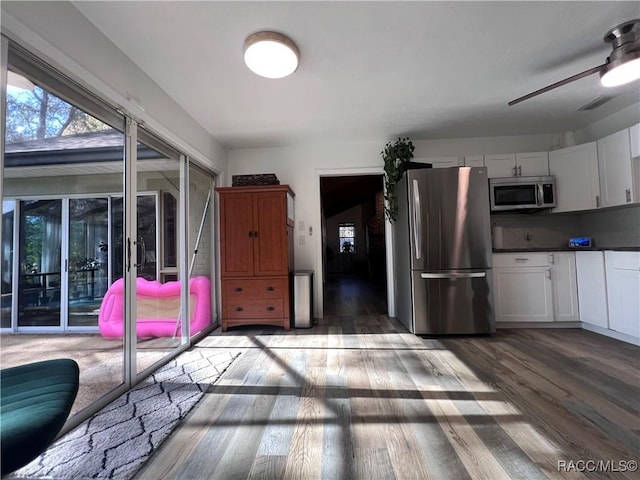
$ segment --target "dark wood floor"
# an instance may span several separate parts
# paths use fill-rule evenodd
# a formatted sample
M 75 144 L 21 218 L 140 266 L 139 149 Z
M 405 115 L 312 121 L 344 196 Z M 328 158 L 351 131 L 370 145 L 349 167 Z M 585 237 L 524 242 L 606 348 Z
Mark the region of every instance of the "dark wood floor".
M 640 348 L 582 330 L 502 330 L 492 336 L 426 339 L 409 334 L 394 320 L 378 314 L 329 314 L 312 328 L 286 332 L 280 329 L 242 327 L 209 336 L 194 348 L 233 349 L 244 352 L 137 476 L 142 479 L 310 479 L 314 478 L 335 479 L 450 479 L 637 478 L 637 472 L 621 471 L 619 461 L 640 461 Z M 558 468 L 560 461 L 570 469 L 591 466 L 597 471 L 568 472 Z M 600 464 L 575 462 L 591 460 L 609 462 Z
M 354 275 L 329 276 L 324 286 L 324 315 L 348 316 L 359 315 L 382 315 L 387 314 L 387 294 L 385 285 L 368 278 Z

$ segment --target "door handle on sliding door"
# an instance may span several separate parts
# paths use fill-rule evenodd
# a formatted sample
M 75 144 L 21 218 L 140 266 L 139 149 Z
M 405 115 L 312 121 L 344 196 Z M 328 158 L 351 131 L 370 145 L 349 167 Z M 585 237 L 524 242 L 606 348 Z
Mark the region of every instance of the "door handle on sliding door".
M 131 242 L 130 238 L 127 238 L 127 272 L 131 271 L 130 270 L 131 264 Z

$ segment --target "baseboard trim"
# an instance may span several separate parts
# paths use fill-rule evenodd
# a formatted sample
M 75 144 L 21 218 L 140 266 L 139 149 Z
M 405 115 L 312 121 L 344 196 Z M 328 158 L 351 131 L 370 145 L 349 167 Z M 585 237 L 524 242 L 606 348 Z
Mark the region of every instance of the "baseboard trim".
M 542 322 L 538 323 L 534 322 L 504 322 L 496 323 L 496 329 L 517 329 L 532 328 L 537 329 L 580 328 L 618 340 L 638 346 L 640 346 L 640 338 L 583 322 L 578 321 L 576 322 Z
M 598 326 L 582 322 L 582 328 L 589 331 L 622 341 L 638 346 L 640 346 L 640 338 L 635 337 L 627 334 L 622 333 Z
M 569 328 L 581 328 L 581 322 L 577 321 L 573 321 L 569 322 L 566 321 L 562 322 L 496 322 L 496 329 L 509 328 L 525 328 L 546 329 Z

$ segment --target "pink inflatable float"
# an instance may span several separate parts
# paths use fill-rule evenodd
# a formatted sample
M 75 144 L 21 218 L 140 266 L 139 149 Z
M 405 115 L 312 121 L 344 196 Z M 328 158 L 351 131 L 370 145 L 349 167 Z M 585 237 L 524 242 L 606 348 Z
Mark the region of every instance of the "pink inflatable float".
M 175 281 L 164 283 L 137 278 L 136 290 L 137 304 L 137 323 L 136 332 L 138 337 L 172 337 L 176 331 L 176 324 L 180 310 L 180 294 L 181 282 Z M 110 286 L 103 299 L 98 317 L 99 331 L 104 338 L 122 338 L 124 329 L 123 317 L 124 311 L 124 279 L 119 279 Z M 211 325 L 210 280 L 206 277 L 200 276 L 190 279 L 190 334 L 192 335 Z M 178 325 L 177 335 L 181 335 L 181 329 Z

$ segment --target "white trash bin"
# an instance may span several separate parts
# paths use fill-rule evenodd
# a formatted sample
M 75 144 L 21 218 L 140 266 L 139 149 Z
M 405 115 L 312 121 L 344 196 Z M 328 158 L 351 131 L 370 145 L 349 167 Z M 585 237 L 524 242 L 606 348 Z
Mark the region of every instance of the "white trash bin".
M 312 327 L 313 321 L 313 316 L 312 312 L 313 304 L 313 295 L 312 291 L 313 285 L 313 276 L 314 272 L 311 270 L 302 270 L 293 272 L 293 291 L 294 303 L 293 312 L 294 328 L 308 328 Z

